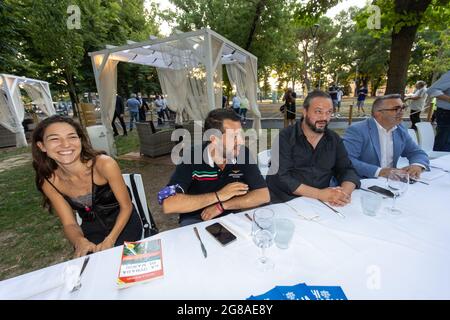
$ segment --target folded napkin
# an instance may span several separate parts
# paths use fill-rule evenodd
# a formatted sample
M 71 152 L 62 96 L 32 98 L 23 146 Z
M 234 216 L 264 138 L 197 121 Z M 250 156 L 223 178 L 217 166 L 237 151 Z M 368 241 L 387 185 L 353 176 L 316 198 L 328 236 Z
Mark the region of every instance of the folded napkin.
M 248 240 L 251 240 L 252 222 L 246 217 L 245 217 L 243 213 L 235 214 L 227 214 L 225 217 L 220 218 L 220 222 L 230 231 L 238 237 L 241 237 Z
M 300 197 L 302 198 L 297 198 L 283 204 L 290 208 L 291 211 L 298 216 L 307 220 L 313 220 L 319 218 L 318 210 L 316 209 L 317 205 L 317 204 L 312 203 L 317 200 Z
M 442 170 L 438 169 L 431 168 L 431 171 L 425 171 L 420 175 L 420 179 L 419 180 L 427 181 L 431 181 L 443 176 L 444 174 L 445 176 L 446 172 Z
M 0 287 L 0 299 L 7 299 L 20 300 L 38 298 L 38 295 L 42 294 L 55 289 L 66 287 L 72 285 L 68 291 L 73 287 L 72 282 L 74 285 L 74 278 L 76 280 L 80 271 L 80 266 L 66 265 L 66 267 L 60 266 L 47 268 L 26 274 L 18 277 L 3 281 Z
M 450 170 L 450 155 L 446 155 L 448 156 L 444 156 L 434 159 L 430 160 L 430 165 L 446 170 Z

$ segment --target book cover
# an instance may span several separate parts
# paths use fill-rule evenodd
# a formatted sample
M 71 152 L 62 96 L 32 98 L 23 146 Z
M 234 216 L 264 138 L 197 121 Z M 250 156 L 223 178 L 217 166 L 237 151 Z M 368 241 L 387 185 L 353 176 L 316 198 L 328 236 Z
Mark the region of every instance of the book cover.
M 161 239 L 155 239 L 153 240 L 146 240 L 135 242 L 124 242 L 118 279 L 117 283 L 120 289 L 138 283 L 146 282 L 156 278 L 162 277 L 164 273 L 162 257 Z

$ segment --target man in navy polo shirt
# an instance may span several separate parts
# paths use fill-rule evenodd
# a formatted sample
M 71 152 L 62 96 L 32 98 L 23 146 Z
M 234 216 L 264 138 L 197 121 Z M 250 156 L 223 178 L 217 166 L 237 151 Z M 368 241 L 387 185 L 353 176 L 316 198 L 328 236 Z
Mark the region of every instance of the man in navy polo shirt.
M 179 214 L 179 220 L 180 226 L 184 226 L 225 215 L 231 212 L 256 207 L 269 202 L 270 195 L 264 179 L 244 142 L 240 118 L 235 112 L 225 109 L 215 109 L 210 112 L 205 120 L 204 131 L 209 140 L 201 145 L 193 146 L 190 153 L 191 157 L 190 161 L 183 160 L 176 168 L 167 186 L 161 190 L 158 196 L 165 214 Z

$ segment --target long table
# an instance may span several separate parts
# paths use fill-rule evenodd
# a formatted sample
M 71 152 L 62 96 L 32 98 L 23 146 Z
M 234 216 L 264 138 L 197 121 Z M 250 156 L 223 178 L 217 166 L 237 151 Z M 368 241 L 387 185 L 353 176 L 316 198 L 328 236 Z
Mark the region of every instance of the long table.
M 426 184 L 419 183 L 410 186 L 407 193 L 397 199 L 397 205 L 404 213 L 398 216 L 390 215 L 384 208 L 391 206 L 392 199 L 384 199 L 379 215 L 372 217 L 362 214 L 360 198 L 367 195 L 366 191 L 357 190 L 353 193 L 351 205 L 336 209 L 346 217 L 341 217 L 315 199 L 298 198 L 286 204 L 270 205 L 278 217 L 290 218 L 296 225 L 295 233 L 289 249 L 282 250 L 273 245 L 266 253 L 275 263 L 275 269 L 261 273 L 256 267 L 256 261 L 260 254 L 250 235 L 252 223 L 244 216 L 244 212 L 229 215 L 219 219 L 237 235 L 237 240 L 223 247 L 205 231 L 205 227 L 217 221 L 213 220 L 196 224 L 209 255 L 205 259 L 191 225 L 160 233 L 152 237 L 162 241 L 164 277 L 123 289 L 118 289 L 116 282 L 120 263 L 122 247 L 118 247 L 93 254 L 82 278 L 81 290 L 72 293 L 64 284 L 64 275 L 71 266 L 80 267 L 84 258 L 75 259 L 0 282 L 0 299 L 226 299 L 245 299 L 251 295 L 262 294 L 277 285 L 292 285 L 304 282 L 310 285 L 341 286 L 349 299 L 450 299 L 450 173 Z M 374 184 L 385 186 L 385 178 L 362 180 L 362 186 L 366 187 Z M 318 220 L 308 220 L 304 217 L 313 214 L 319 215 Z

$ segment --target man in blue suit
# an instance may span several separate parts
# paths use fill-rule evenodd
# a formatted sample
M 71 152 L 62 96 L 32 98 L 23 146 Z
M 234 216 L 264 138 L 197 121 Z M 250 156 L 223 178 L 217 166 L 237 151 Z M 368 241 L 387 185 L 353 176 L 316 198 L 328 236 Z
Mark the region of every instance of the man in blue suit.
M 409 173 L 412 178 L 419 178 L 422 171 L 429 169 L 429 160 L 427 155 L 412 139 L 406 129 L 400 124 L 406 107 L 403 103 L 399 94 L 392 94 L 376 98 L 372 107 L 372 118 L 355 123 L 346 130 L 343 140 L 349 156 L 356 171 L 362 178 L 387 177 L 391 170 L 395 169 L 400 156 L 406 157 L 409 161 L 410 165 L 402 169 Z

